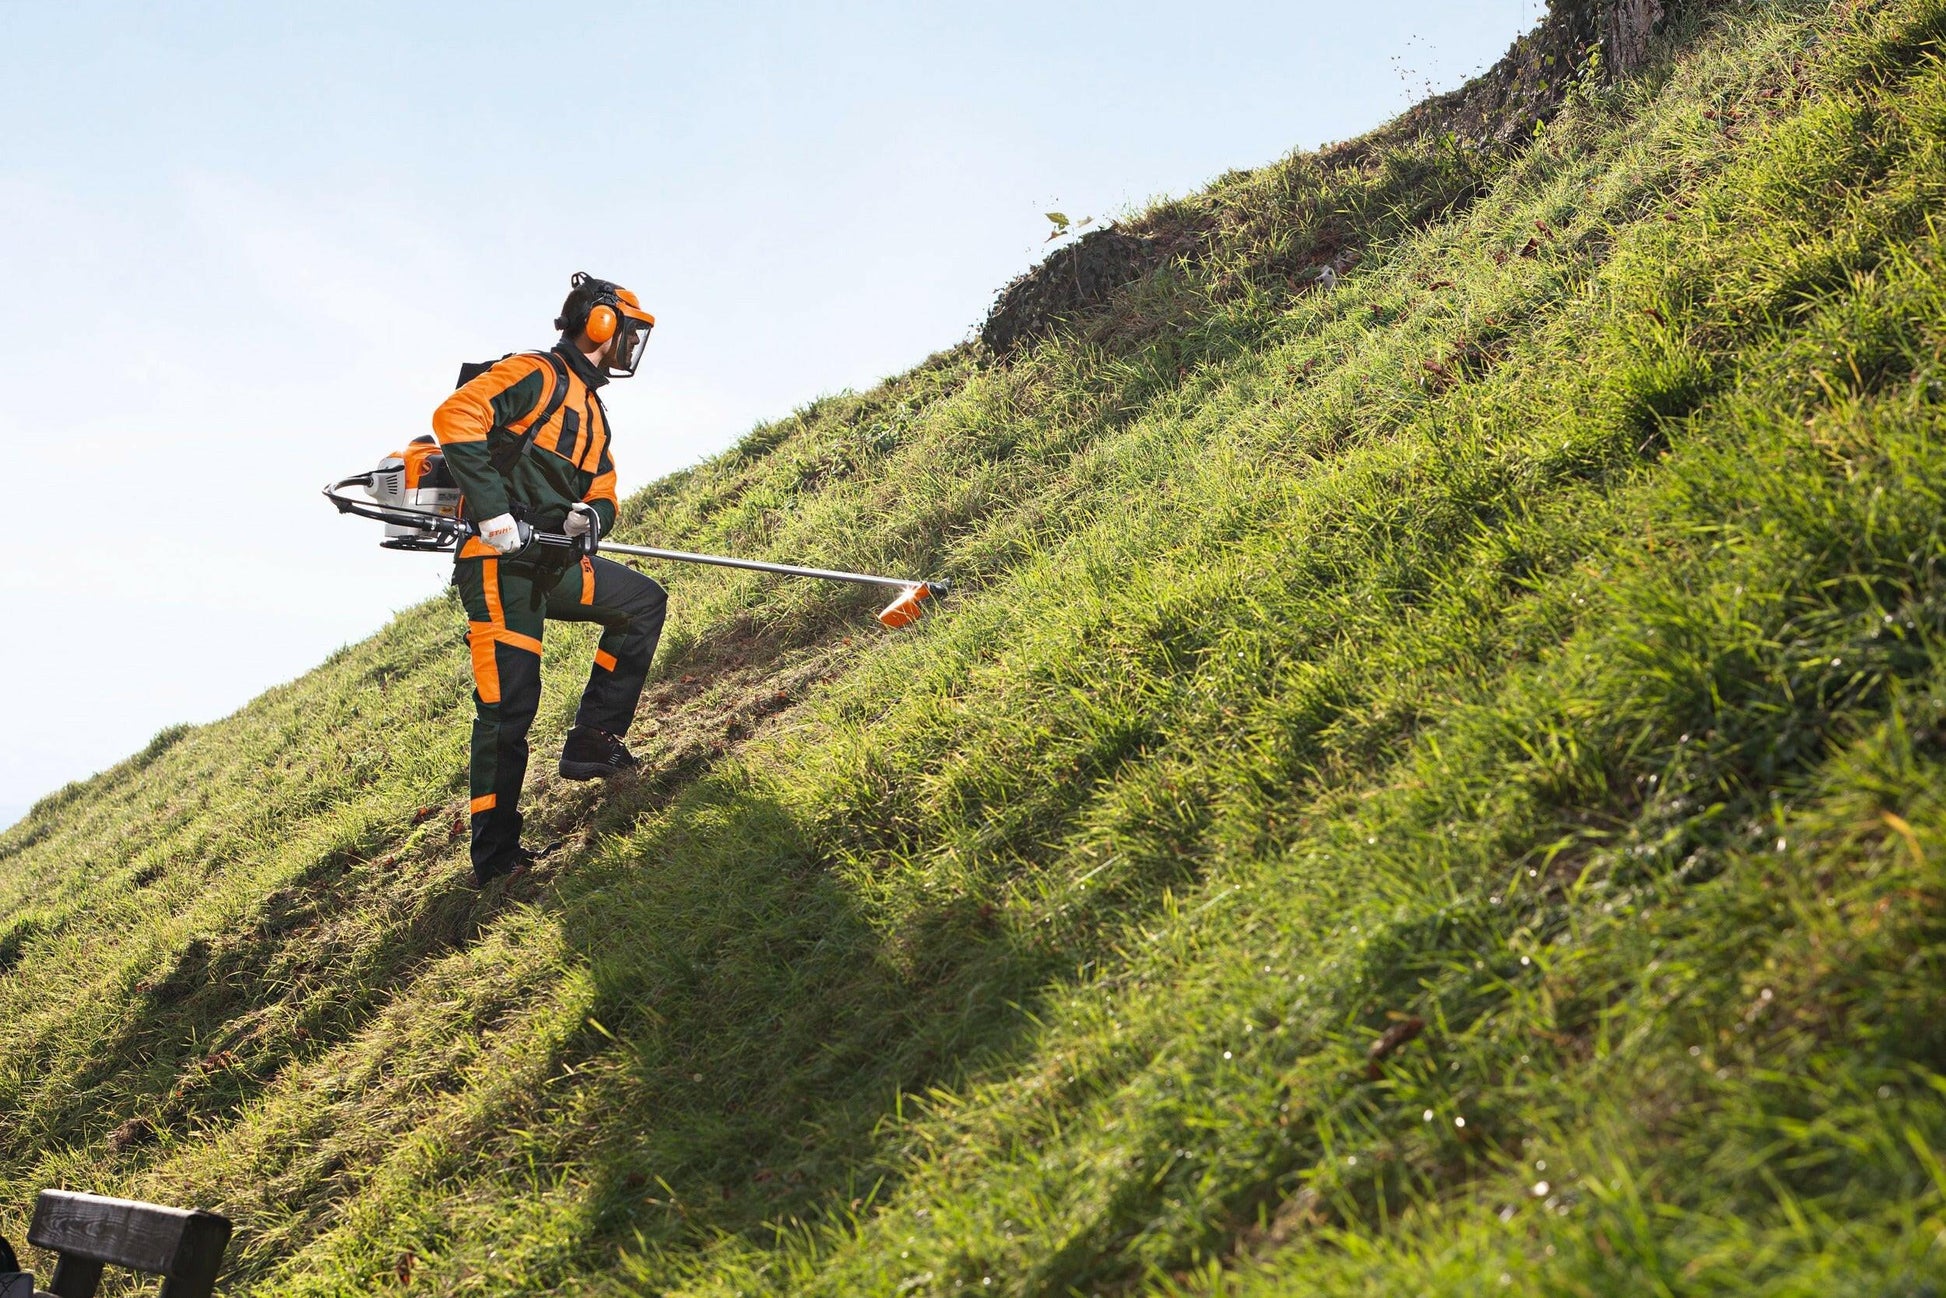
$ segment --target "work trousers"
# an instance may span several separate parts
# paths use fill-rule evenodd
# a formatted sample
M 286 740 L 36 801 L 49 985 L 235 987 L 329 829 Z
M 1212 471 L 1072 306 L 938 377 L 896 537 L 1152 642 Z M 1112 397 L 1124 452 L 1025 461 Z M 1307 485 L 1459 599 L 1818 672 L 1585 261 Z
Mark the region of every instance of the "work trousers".
M 597 556 L 550 564 L 465 555 L 456 561 L 453 581 L 466 608 L 476 707 L 471 750 L 471 857 L 475 869 L 485 875 L 496 872 L 519 845 L 522 822 L 518 804 L 529 756 L 528 731 L 538 709 L 541 689 L 540 666 L 545 619 L 593 622 L 604 628 L 574 724 L 624 736 L 629 729 L 666 616 L 666 592 L 657 582 L 625 565 Z

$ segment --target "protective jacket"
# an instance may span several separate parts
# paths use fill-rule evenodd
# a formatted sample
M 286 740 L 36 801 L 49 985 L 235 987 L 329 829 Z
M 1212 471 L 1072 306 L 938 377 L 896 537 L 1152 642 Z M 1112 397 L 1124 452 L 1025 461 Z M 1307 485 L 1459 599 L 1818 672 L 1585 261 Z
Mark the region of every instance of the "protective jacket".
M 436 410 L 431 421 L 450 472 L 463 493 L 465 516 L 481 521 L 510 512 L 544 531 L 559 531 L 573 503 L 586 502 L 598 512 L 604 534 L 613 528 L 617 509 L 616 477 L 610 453 L 608 418 L 597 392 L 608 380 L 565 340 L 546 353 L 516 353 L 505 358 L 454 391 Z M 462 559 L 492 552 L 474 537 L 461 548 Z

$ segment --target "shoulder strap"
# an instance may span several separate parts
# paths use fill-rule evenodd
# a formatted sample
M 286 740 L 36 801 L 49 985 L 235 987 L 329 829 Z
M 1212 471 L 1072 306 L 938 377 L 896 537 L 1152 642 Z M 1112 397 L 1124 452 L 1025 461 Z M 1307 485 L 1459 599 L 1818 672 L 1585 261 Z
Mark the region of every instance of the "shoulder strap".
M 553 372 L 552 394 L 540 412 L 528 422 L 527 429 L 515 441 L 510 453 L 504 451 L 493 459 L 494 467 L 503 475 L 508 474 L 522 461 L 532 448 L 535 432 L 548 423 L 564 402 L 569 385 L 569 375 L 565 364 L 559 356 L 550 351 L 530 353 L 543 359 Z

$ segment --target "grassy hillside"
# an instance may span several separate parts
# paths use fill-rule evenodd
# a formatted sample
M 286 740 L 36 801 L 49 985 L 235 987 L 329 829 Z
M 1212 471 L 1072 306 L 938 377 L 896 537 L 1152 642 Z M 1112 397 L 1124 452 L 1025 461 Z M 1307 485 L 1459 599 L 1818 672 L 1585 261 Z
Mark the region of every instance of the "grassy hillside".
M 1590 81 L 1533 144 L 1502 158 L 1432 136 L 1238 172 L 1170 208 L 1202 242 L 1063 335 L 993 364 L 962 348 L 872 391 L 817 403 L 628 503 L 626 538 L 953 576 L 961 593 L 912 632 L 880 632 L 867 594 L 702 571 L 670 572 L 674 629 L 636 728 L 651 773 L 602 790 L 534 778 L 533 805 L 570 847 L 508 893 L 462 887 L 466 676 L 459 609 L 437 599 L 219 724 L 166 733 L 122 766 L 47 800 L 0 844 L 0 1235 L 21 1236 L 28 1187 L 53 1184 L 220 1208 L 238 1221 L 233 1293 L 1127 1294 L 1913 1294 L 1946 1285 L 1946 238 L 1946 0 L 1770 0 L 1673 32 L 1660 65 L 1612 89 Z M 552 630 L 540 749 L 563 731 L 589 643 Z M 1364 257 L 1329 293 L 1301 269 L 1352 243 Z

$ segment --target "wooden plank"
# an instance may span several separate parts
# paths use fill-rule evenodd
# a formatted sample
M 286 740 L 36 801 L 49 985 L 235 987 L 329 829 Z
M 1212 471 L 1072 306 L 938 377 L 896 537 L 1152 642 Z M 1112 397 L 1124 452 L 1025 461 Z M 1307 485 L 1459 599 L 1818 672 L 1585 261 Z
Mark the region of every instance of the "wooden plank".
M 97 1261 L 198 1284 L 214 1280 L 230 1237 L 230 1220 L 216 1214 L 94 1195 L 77 1195 L 61 1189 L 44 1189 L 33 1207 L 33 1224 L 27 1228 L 27 1242 L 60 1254 L 65 1261 Z M 55 1294 L 67 1293 L 56 1283 Z
M 51 1284 L 52 1298 L 93 1298 L 104 1262 L 165 1277 L 159 1298 L 209 1298 L 233 1226 L 218 1214 L 48 1189 L 40 1194 L 28 1236 L 29 1242 L 60 1255 Z
M 142 1202 L 54 1190 L 41 1191 L 27 1238 L 32 1245 L 68 1256 L 109 1263 L 154 1274 L 170 1274 L 191 1212 Z

